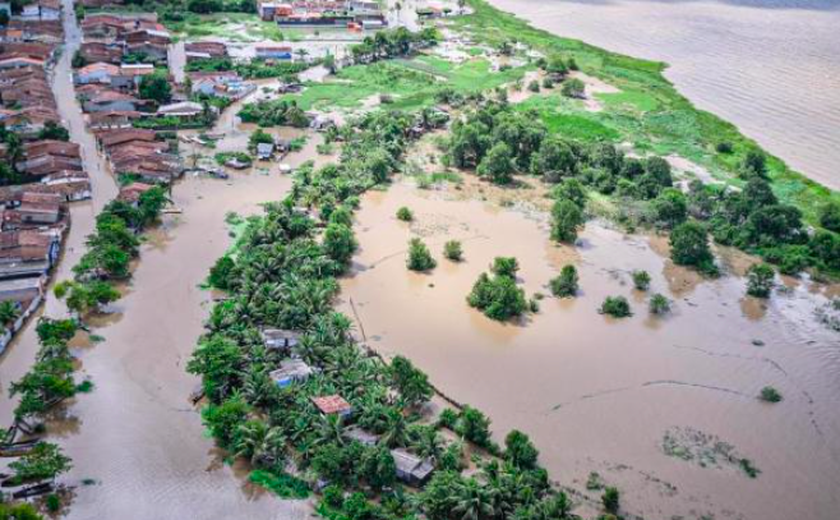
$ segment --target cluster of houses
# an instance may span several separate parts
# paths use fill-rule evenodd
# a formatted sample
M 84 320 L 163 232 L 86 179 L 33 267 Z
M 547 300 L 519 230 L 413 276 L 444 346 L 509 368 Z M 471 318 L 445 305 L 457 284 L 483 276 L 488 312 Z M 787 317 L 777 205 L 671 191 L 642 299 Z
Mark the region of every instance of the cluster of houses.
M 172 42 L 172 36 L 157 19 L 157 15 L 153 13 L 134 13 L 128 14 L 106 13 L 96 13 L 85 16 L 81 23 L 84 39 L 79 52 L 86 63 L 106 62 L 117 65 L 123 62 L 127 56 L 132 56 L 139 61 L 162 64 L 167 64 L 169 46 Z
M 294 347 L 299 343 L 301 335 L 295 331 L 268 328 L 261 331 L 261 335 L 264 346 L 269 350 L 287 357 L 281 361 L 278 368 L 270 372 L 269 376 L 275 384 L 282 388 L 304 382 L 319 370 L 311 366 L 294 354 Z M 379 441 L 379 436 L 352 424 L 353 407 L 342 395 L 332 394 L 313 397 L 311 402 L 323 416 L 338 416 L 345 425 L 343 434 L 348 441 L 356 441 L 367 446 L 375 446 Z M 431 460 L 420 457 L 405 449 L 399 448 L 390 450 L 395 463 L 397 478 L 410 485 L 419 487 L 428 480 L 435 468 Z M 323 486 L 328 483 L 318 483 Z
M 250 82 L 245 81 L 234 71 L 196 71 L 186 73 L 189 79 L 190 93 L 194 96 L 203 96 L 225 98 L 233 101 L 242 98 L 256 89 L 256 85 Z M 226 44 L 222 42 L 211 41 L 185 42 L 185 52 L 187 63 L 191 63 L 230 58 Z
M 94 130 L 99 144 L 107 156 L 112 172 L 116 175 L 129 175 L 146 183 L 155 184 L 168 184 L 178 177 L 183 173 L 183 168 L 177 154 L 170 152 L 170 144 L 165 141 L 159 139 L 155 130 L 132 128 L 122 128 L 107 130 Z
M 49 274 L 59 255 L 62 237 L 69 225 L 65 199 L 57 193 L 35 190 L 25 185 L 0 187 L 0 301 L 12 301 L 19 310 L 18 318 L 12 324 L 5 324 L 0 336 L 0 352 L 2 352 L 28 316 L 36 310 L 43 297 Z
M 353 29 L 379 29 L 385 27 L 387 23 L 385 14 L 380 3 L 374 0 L 298 0 L 283 2 L 267 0 L 261 0 L 257 5 L 259 15 L 263 20 L 274 21 L 283 26 L 343 27 Z

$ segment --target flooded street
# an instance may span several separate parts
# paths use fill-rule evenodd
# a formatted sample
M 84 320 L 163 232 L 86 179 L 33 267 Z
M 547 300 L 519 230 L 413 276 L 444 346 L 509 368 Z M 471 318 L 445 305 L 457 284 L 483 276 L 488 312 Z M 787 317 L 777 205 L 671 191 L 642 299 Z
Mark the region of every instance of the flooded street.
M 840 159 L 840 60 L 840 4 L 835 0 L 729 0 L 725 1 L 575 0 L 490 0 L 494 6 L 531 22 L 535 27 L 635 57 L 667 62 L 670 66 L 664 73 L 686 97 L 700 108 L 710 111 L 739 127 L 744 134 L 758 141 L 766 150 L 780 157 L 796 170 L 834 189 L 840 188 L 840 175 L 836 167 Z
M 577 248 L 554 246 L 548 239 L 547 223 L 539 212 L 502 209 L 494 203 L 463 199 L 465 193 L 477 193 L 468 178 L 462 191 L 417 190 L 408 182 L 364 197 L 356 228 L 361 247 L 351 276 L 343 281 L 344 310 L 352 316 L 351 299 L 370 344 L 384 355 L 405 354 L 421 367 L 441 390 L 457 400 L 478 406 L 492 418 L 499 442 L 511 427 L 531 434 L 552 477 L 581 490 L 590 470 L 621 489 L 627 511 L 652 519 L 679 515 L 774 520 L 797 518 L 832 520 L 840 507 L 840 415 L 835 402 L 840 383 L 838 337 L 813 321 L 812 308 L 825 299 L 809 293 L 805 285 L 794 286 L 789 294 L 774 296 L 765 310 L 758 301 L 743 299 L 745 280 L 733 275 L 707 282 L 669 262 L 666 239 L 624 235 L 594 222 L 588 223 Z M 465 299 L 478 275 L 487 269 L 494 256 L 516 256 L 520 264 L 520 280 L 527 294 L 549 294 L 546 284 L 568 262 L 578 266 L 582 293 L 575 299 L 560 300 L 549 297 L 541 301 L 541 311 L 521 324 L 498 324 L 468 307 Z M 750 479 L 738 466 L 724 462 L 706 467 L 663 453 L 665 435 L 689 436 L 693 431 L 717 437 L 762 470 L 757 479 Z M 632 288 L 631 270 L 646 269 L 652 276 L 651 293 L 662 292 L 674 301 L 674 312 L 664 320 L 648 316 L 646 296 Z M 416 274 L 405 269 L 406 244 L 411 236 L 423 237 L 439 264 L 431 274 Z M 625 294 L 636 315 L 617 321 L 596 313 L 604 297 Z M 465 262 L 456 264 L 442 258 L 443 242 L 454 238 L 463 241 Z M 755 397 L 765 385 L 775 386 L 784 396 L 784 402 L 770 406 Z M 416 214 L 411 225 L 398 221 L 394 213 L 404 205 Z M 728 252 L 739 265 L 741 256 Z
M 95 138 L 88 130 L 74 91 L 71 64 L 72 58 L 81 43 L 81 31 L 73 16 L 66 16 L 63 21 L 65 36 L 65 47 L 51 74 L 55 98 L 59 113 L 71 136 L 71 141 L 80 145 L 80 151 L 85 171 L 89 174 L 92 191 L 92 200 L 69 204 L 71 226 L 62 248 L 62 258 L 53 272 L 52 281 L 58 281 L 72 277 L 72 268 L 84 253 L 84 241 L 94 228 L 96 214 L 117 194 L 117 185 L 103 156 L 98 152 Z M 55 317 L 64 315 L 66 311 L 63 303 L 49 293 L 41 309 L 20 332 L 0 359 L 0 424 L 10 424 L 14 404 L 9 402 L 6 395 L 9 383 L 20 378 L 32 365 L 37 348 L 37 340 L 34 325 L 41 314 Z M 65 12 L 73 13 L 73 0 L 63 0 Z

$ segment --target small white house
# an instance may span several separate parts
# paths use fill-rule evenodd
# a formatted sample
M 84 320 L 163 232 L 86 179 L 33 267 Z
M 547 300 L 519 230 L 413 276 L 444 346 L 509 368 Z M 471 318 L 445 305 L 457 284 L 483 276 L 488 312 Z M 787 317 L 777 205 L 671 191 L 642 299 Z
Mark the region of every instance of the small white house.
M 259 143 L 257 146 L 257 155 L 259 160 L 269 160 L 272 156 L 274 152 L 274 143 Z

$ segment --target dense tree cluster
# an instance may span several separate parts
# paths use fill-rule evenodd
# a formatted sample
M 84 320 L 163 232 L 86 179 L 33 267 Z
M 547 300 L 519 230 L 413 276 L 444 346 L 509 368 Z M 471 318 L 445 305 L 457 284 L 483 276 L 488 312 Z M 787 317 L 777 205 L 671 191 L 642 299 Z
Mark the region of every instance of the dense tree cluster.
M 520 316 L 529 309 L 524 290 L 517 286 L 515 276 L 518 266 L 516 259 L 512 257 L 497 257 L 491 267 L 492 276 L 482 272 L 467 298 L 468 305 L 482 311 L 485 315 L 494 320 L 503 321 Z
M 299 108 L 295 101 L 280 100 L 262 100 L 255 103 L 251 103 L 247 104 L 239 111 L 238 115 L 244 123 L 254 123 L 264 127 L 278 126 L 283 125 L 304 128 L 309 126 L 309 120 L 304 111 Z
M 136 234 L 155 222 L 168 200 L 163 187 L 154 187 L 141 194 L 136 205 L 119 199 L 110 202 L 97 217 L 94 233 L 87 238 L 87 251 L 74 268 L 75 279 L 60 282 L 55 288 L 56 297 L 66 298 L 68 308 L 82 315 L 119 298 L 119 293 L 109 282 L 129 277 L 129 262 L 139 254 L 139 240 Z
M 355 45 L 350 48 L 351 54 L 356 63 L 370 63 L 383 59 L 406 56 L 421 49 L 436 45 L 440 37 L 434 28 L 427 28 L 415 33 L 410 31 L 403 26 L 392 30 L 377 31 L 375 35 L 365 37 L 360 44 Z

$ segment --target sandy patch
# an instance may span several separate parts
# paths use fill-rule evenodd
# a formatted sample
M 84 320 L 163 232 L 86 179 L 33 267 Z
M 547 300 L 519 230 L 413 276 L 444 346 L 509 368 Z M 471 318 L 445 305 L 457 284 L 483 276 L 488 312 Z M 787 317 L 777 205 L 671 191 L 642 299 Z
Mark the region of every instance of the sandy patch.
M 579 71 L 575 71 L 568 75 L 572 78 L 578 79 L 584 83 L 585 87 L 583 102 L 587 111 L 595 112 L 599 112 L 603 110 L 603 104 L 596 98 L 595 94 L 611 94 L 620 93 L 619 89 L 597 78 L 588 75 Z

